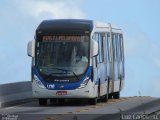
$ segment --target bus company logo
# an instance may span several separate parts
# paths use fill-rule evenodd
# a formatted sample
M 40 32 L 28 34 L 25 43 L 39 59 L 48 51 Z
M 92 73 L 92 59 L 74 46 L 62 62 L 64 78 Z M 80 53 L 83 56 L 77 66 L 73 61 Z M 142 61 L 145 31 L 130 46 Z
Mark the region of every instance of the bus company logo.
M 63 89 L 65 87 L 62 85 L 58 88 Z
M 47 84 L 47 88 L 52 89 L 56 88 L 55 87 L 55 85 L 53 84 Z

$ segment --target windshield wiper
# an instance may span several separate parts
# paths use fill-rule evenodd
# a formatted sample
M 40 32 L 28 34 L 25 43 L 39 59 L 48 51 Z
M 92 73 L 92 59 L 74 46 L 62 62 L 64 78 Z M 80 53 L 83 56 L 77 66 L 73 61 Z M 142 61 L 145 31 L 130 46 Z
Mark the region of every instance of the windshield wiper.
M 79 79 L 75 72 L 71 70 L 62 69 L 58 68 L 56 68 L 54 69 L 62 70 L 66 72 L 67 75 L 68 72 L 72 72 L 73 74 L 77 79 L 79 82 Z
M 50 69 L 55 69 L 63 71 L 63 73 L 49 73 L 51 74 L 47 75 L 47 78 L 53 75 L 54 74 L 68 74 L 68 72 L 72 72 L 73 74 L 77 79 L 79 82 L 79 79 L 75 72 L 71 70 L 69 70 L 58 68 L 52 68 Z M 45 79 L 46 79 L 46 78 L 45 77 Z
M 73 72 L 74 75 L 77 79 L 79 82 L 79 79 L 77 75 L 76 75 L 74 71 L 70 71 Z
M 53 69 L 62 70 L 60 71 L 65 71 L 66 75 L 68 72 L 72 72 L 77 79 L 79 80 L 78 76 L 76 75 L 74 71 L 65 69 L 57 68 L 51 68 Z
M 64 72 L 62 73 L 68 73 L 69 70 L 58 68 L 50 68 L 53 69 L 59 70 Z M 51 72 L 51 74 L 52 74 L 52 73 Z

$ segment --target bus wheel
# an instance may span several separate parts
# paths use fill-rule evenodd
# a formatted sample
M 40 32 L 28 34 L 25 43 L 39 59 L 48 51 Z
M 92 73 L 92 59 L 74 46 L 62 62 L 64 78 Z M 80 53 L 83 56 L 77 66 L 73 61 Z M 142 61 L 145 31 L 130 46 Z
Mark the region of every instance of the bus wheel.
M 111 99 L 112 99 L 112 96 L 114 95 L 110 94 L 109 94 L 108 98 Z
M 108 94 L 107 94 L 105 95 L 104 95 L 101 101 L 103 102 L 107 102 L 108 100 Z
M 118 99 L 120 98 L 120 92 L 116 92 L 113 94 L 113 98 Z
M 96 105 L 97 103 L 97 98 L 91 98 L 93 99 L 89 99 L 90 106 L 91 105 Z
M 47 99 L 42 98 L 40 99 L 39 100 L 39 105 L 44 106 L 48 105 L 47 104 Z

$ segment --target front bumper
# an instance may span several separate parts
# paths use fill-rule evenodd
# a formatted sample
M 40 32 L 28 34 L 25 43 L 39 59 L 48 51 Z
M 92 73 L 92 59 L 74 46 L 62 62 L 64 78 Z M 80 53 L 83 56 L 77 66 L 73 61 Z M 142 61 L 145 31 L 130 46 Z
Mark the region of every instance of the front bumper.
M 33 98 L 95 98 L 97 96 L 95 91 L 97 91 L 97 84 L 96 86 L 93 82 L 89 81 L 87 85 L 83 88 L 80 88 L 79 90 L 79 88 L 72 90 L 49 90 L 45 88 L 40 88 L 33 80 L 32 87 Z M 57 92 L 59 91 L 67 91 L 67 94 L 63 95 L 57 95 Z

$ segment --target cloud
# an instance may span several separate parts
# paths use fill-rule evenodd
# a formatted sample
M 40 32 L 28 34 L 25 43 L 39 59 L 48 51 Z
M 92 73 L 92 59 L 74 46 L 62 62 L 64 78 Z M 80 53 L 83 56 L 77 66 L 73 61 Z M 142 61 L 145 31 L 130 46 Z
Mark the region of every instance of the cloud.
M 152 38 L 141 29 L 140 29 L 137 25 L 135 30 L 133 26 L 130 28 L 124 28 L 128 31 L 124 33 L 124 37 L 125 55 L 126 71 L 125 69 L 126 75 L 126 83 L 125 88 L 123 94 L 125 97 L 125 94 L 130 95 L 138 95 L 138 91 L 140 91 L 142 94 L 143 95 L 158 96 L 158 92 L 160 91 L 160 87 L 158 85 L 159 81 L 157 76 L 159 76 L 160 62 L 160 45 L 157 41 Z M 128 91 L 130 88 L 130 86 L 135 86 L 134 88 L 134 92 L 133 90 Z
M 80 9 L 80 5 L 82 4 L 82 1 L 78 0 L 54 0 L 50 1 L 34 0 L 27 0 L 27 2 L 16 0 L 17 7 L 25 13 L 26 13 L 38 19 L 44 18 L 47 19 L 53 19 L 70 18 L 85 18 L 85 16 L 84 12 Z
M 3 63 L 0 70 L 1 76 L 0 80 L 1 80 L 0 84 L 5 83 L 15 82 L 19 81 L 30 80 L 31 60 L 32 59 L 27 56 L 27 49 L 26 51 L 28 41 L 33 39 L 35 30 L 42 20 L 47 19 L 71 18 L 85 18 L 85 14 L 84 13 L 81 9 L 81 4 L 83 4 L 83 0 L 50 0 L 12 0 L 8 1 L 5 1 L 1 2 L 0 7 L 1 22 L 0 23 L 0 38 L 1 42 L 0 53 L 0 63 Z
M 125 55 L 130 58 L 134 58 L 145 59 L 143 60 L 150 62 L 147 64 L 152 64 L 153 66 L 158 67 L 160 68 L 160 46 L 159 48 L 160 44 L 159 43 L 155 41 L 150 38 L 149 37 L 148 35 L 141 31 L 141 32 L 134 35 L 134 37 L 132 36 L 126 36 L 125 45 Z

